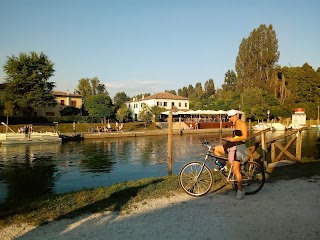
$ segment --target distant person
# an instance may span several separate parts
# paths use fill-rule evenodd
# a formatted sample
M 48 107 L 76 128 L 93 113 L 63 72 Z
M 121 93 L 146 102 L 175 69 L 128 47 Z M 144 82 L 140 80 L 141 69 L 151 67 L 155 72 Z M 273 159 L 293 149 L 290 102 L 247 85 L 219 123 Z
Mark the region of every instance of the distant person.
M 29 137 L 29 127 L 27 124 L 25 127 L 25 138 Z

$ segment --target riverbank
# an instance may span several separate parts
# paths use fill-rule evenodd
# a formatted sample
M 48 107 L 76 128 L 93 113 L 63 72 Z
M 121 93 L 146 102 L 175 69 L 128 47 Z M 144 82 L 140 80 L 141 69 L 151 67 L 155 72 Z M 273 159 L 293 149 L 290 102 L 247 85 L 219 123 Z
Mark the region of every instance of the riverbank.
M 133 206 L 130 212 L 112 212 L 108 211 L 91 214 L 86 214 L 74 218 L 51 222 L 45 225 L 37 227 L 23 224 L 19 226 L 11 226 L 2 230 L 0 234 L 0 238 L 6 240 L 17 239 L 32 240 L 55 239 L 71 240 L 76 239 L 107 239 L 111 240 L 130 239 L 146 239 L 150 240 L 161 239 L 234 239 L 245 240 L 258 239 L 293 239 L 302 239 L 315 240 L 320 238 L 320 228 L 318 224 L 320 217 L 320 212 L 315 210 L 320 208 L 319 200 L 320 192 L 315 190 L 320 188 L 320 177 L 308 179 L 297 179 L 265 184 L 264 188 L 257 194 L 245 197 L 242 201 L 235 200 L 233 191 L 224 191 L 212 192 L 200 198 L 191 197 L 183 193 L 177 194 L 169 198 L 161 198 L 143 201 Z M 303 203 L 299 202 L 303 198 Z
M 134 137 L 147 136 L 168 135 L 168 129 L 164 129 L 162 130 L 148 130 L 130 131 L 116 132 L 118 131 L 103 133 L 105 132 L 94 133 L 90 133 L 86 132 L 81 134 L 85 139 L 96 138 L 103 138 L 124 137 Z M 222 129 L 191 129 L 185 130 L 173 129 L 172 135 L 176 135 L 192 134 L 211 133 L 230 133 L 234 130 L 231 128 L 226 128 Z M 72 136 L 74 134 L 72 133 L 66 133 L 64 134 Z

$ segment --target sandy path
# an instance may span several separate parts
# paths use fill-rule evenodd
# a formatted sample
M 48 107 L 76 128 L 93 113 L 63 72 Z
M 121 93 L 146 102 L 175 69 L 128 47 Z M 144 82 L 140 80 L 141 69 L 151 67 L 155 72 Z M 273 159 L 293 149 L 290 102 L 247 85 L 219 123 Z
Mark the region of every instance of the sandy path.
M 59 239 L 77 240 L 82 239 L 94 240 L 99 239 L 149 239 L 229 239 L 244 240 L 252 239 L 267 240 L 288 239 L 293 240 L 297 239 L 320 240 L 320 177 L 307 180 L 303 179 L 286 181 L 281 181 L 266 184 L 260 192 L 255 195 L 247 196 L 241 201 L 234 199 L 235 193 L 231 191 L 224 193 L 211 193 L 203 197 L 196 198 L 183 194 L 167 199 L 158 199 L 141 204 L 129 214 L 118 214 L 111 212 L 83 216 L 75 219 L 69 219 L 51 223 L 37 228 L 20 226 L 3 229 L 0 234 L 0 239 L 28 239 L 32 240 Z

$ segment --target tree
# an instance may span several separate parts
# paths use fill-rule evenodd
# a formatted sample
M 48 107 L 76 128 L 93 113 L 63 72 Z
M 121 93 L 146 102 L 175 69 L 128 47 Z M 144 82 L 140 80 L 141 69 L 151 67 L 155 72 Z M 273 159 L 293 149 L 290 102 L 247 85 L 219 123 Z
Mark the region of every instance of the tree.
M 117 109 L 118 109 L 126 102 L 130 100 L 130 97 L 128 96 L 127 95 L 125 92 L 120 92 L 116 93 L 116 94 L 113 100 L 114 100 L 114 104 L 116 108 Z
M 138 99 L 143 99 L 144 97 L 151 96 L 151 94 L 149 93 L 143 93 L 145 94 L 140 94 L 133 97 L 133 98 Z
M 146 129 L 147 125 L 151 120 L 152 115 L 150 110 L 148 106 L 144 103 L 142 105 L 142 109 L 139 113 L 139 119 L 144 122 L 145 127 Z
M 72 116 L 79 115 L 81 111 L 82 110 L 78 108 L 73 106 L 67 106 L 62 109 L 60 111 L 61 116 Z
M 265 25 L 260 25 L 258 29 L 254 29 L 250 34 L 250 35 L 247 39 L 243 39 L 240 45 L 238 55 L 236 59 L 236 68 L 238 79 L 238 86 L 242 89 L 249 87 L 259 87 L 265 90 L 267 85 L 270 85 L 271 78 L 274 70 L 278 61 L 280 54 L 278 50 L 278 42 L 275 31 L 273 29 L 272 25 L 267 26 Z
M 84 104 L 86 109 L 89 113 L 90 116 L 102 118 L 104 119 L 104 122 L 106 122 L 106 118 L 110 118 L 114 113 L 114 107 L 112 101 L 110 97 L 104 94 L 98 94 L 96 95 L 92 95 L 88 97 L 87 98 Z
M 178 95 L 184 97 L 188 97 L 189 96 L 188 93 L 188 88 L 186 87 L 181 88 L 183 89 L 178 89 Z
M 154 105 L 149 108 L 149 109 L 151 113 L 153 116 L 153 121 L 157 121 L 159 117 L 159 115 L 160 113 L 165 111 L 166 109 L 164 107 L 160 107 L 156 105 Z
M 171 93 L 175 95 L 177 95 L 176 91 L 174 90 L 165 90 L 165 92 Z
M 213 79 L 210 79 L 205 82 L 204 91 L 204 98 L 207 98 L 211 96 L 212 95 L 214 95 L 215 91 L 215 85 Z
M 52 91 L 55 86 L 54 82 L 50 82 L 49 79 L 54 73 L 54 65 L 44 53 L 37 54 L 36 52 L 31 52 L 28 54 L 24 53 L 20 53 L 18 57 L 14 56 L 8 57 L 6 64 L 4 66 L 4 72 L 6 73 L 5 82 L 5 92 L 3 99 L 6 107 L 10 106 L 9 112 L 13 113 L 18 108 L 26 108 L 31 116 L 31 111 L 43 108 L 53 107 L 57 104 Z
M 105 85 L 100 83 L 100 80 L 96 77 L 92 78 L 82 78 L 80 79 L 78 85 L 76 90 L 75 88 L 75 93 L 78 94 L 83 95 L 81 96 L 85 99 L 90 96 L 100 94 L 104 94 L 108 95 L 108 93 Z
M 131 112 L 129 108 L 124 104 L 117 110 L 116 114 L 116 118 L 119 122 L 128 121 L 129 117 L 131 116 Z
M 225 73 L 224 84 L 222 85 L 222 89 L 226 91 L 231 90 L 229 91 L 233 91 L 232 92 L 236 90 L 237 81 L 237 77 L 234 71 L 233 70 L 229 70 Z

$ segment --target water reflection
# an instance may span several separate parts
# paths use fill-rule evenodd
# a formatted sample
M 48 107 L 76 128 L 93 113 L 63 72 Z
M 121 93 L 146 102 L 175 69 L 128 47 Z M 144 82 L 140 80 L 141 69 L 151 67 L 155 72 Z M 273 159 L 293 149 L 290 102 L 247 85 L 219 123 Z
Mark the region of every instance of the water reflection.
M 5 198 L 8 200 L 27 197 L 31 197 L 36 195 L 48 193 L 52 191 L 54 184 L 54 166 L 51 162 L 55 152 L 59 151 L 61 144 L 50 144 L 44 147 L 41 145 L 22 145 L 18 147 L 16 146 L 1 146 L 1 151 L 0 180 L 1 184 L 0 193 L 1 200 Z
M 94 187 L 111 185 L 118 182 L 143 178 L 167 175 L 168 171 L 167 161 L 168 157 L 167 136 L 154 136 L 150 137 L 126 138 L 118 138 L 98 140 L 87 140 L 79 142 L 72 142 L 32 145 L 0 146 L 0 203 L 7 200 L 49 193 L 61 193 Z M 180 136 L 173 136 L 173 173 L 178 173 L 183 164 L 192 160 L 202 160 L 205 150 L 200 143 L 206 139 L 213 144 L 219 144 L 223 135 L 212 134 L 192 134 Z M 319 136 L 317 131 L 304 131 L 303 136 L 302 156 L 320 158 L 320 150 L 316 140 Z

